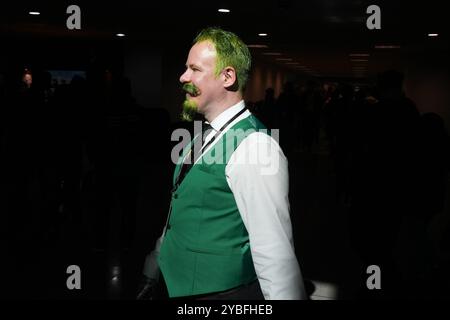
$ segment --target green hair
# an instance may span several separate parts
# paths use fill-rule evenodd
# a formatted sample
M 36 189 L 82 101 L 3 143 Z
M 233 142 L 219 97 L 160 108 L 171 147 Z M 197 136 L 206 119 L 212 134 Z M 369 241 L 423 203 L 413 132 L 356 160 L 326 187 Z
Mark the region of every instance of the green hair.
M 219 28 L 210 27 L 200 31 L 194 40 L 194 44 L 204 41 L 209 41 L 214 44 L 217 56 L 216 67 L 215 73 L 217 77 L 225 67 L 230 66 L 235 69 L 237 77 L 237 83 L 239 87 L 239 91 L 242 92 L 248 79 L 249 73 L 251 66 L 251 56 L 248 48 L 238 36 L 231 32 L 226 31 Z

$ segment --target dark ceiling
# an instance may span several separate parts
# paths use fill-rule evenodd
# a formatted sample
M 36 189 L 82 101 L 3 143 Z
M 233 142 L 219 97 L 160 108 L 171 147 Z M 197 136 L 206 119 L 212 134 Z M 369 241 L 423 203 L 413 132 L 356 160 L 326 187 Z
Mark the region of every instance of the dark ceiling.
M 251 46 L 255 58 L 294 71 L 325 77 L 348 78 L 365 78 L 388 68 L 404 68 L 421 60 L 439 60 L 437 56 L 445 56 L 448 52 L 449 36 L 446 27 L 446 12 L 443 1 L 430 0 L 425 3 L 414 3 L 410 1 L 376 1 L 354 0 L 347 1 L 327 0 L 301 1 L 297 0 L 275 0 L 254 2 L 242 1 L 158 1 L 140 1 L 129 0 L 114 3 L 102 1 L 19 1 L 2 4 L 0 15 L 0 32 L 2 36 L 18 38 L 23 37 L 65 39 L 73 38 L 90 40 L 131 41 L 152 41 L 158 46 L 184 50 L 198 30 L 206 26 L 220 26 L 236 32 Z M 66 29 L 66 7 L 71 4 L 77 4 L 81 7 L 82 30 L 70 31 Z M 366 27 L 367 7 L 376 3 L 381 9 L 381 30 L 370 30 Z M 230 9 L 231 13 L 220 13 L 216 10 L 222 7 Z M 127 37 L 120 39 L 114 37 L 117 32 L 124 32 Z M 38 16 L 32 16 L 27 13 L 32 9 L 42 13 Z M 439 33 L 439 37 L 428 37 L 428 33 Z M 376 48 L 377 45 L 394 46 L 390 48 Z M 266 37 L 257 36 L 262 32 L 268 33 Z

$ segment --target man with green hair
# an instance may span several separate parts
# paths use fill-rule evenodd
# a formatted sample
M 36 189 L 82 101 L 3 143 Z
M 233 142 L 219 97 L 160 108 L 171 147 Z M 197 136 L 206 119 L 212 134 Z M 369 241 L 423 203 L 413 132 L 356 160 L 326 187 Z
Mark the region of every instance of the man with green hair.
M 158 296 L 166 294 L 171 298 L 218 299 L 306 299 L 303 281 L 294 250 L 288 200 L 288 175 L 287 160 L 277 142 L 267 132 L 264 126 L 245 108 L 243 93 L 251 65 L 251 56 L 247 47 L 235 34 L 216 28 L 208 28 L 201 31 L 195 39 L 187 59 L 185 72 L 179 77 L 187 96 L 183 104 L 182 118 L 191 122 L 197 113 L 203 115 L 208 131 L 195 137 L 191 145 L 186 147 L 175 171 L 170 209 L 163 235 L 158 239 L 155 249 L 147 257 L 144 268 L 147 284 L 140 293 L 142 298 L 158 283 Z M 194 148 L 196 143 L 202 143 L 200 148 Z

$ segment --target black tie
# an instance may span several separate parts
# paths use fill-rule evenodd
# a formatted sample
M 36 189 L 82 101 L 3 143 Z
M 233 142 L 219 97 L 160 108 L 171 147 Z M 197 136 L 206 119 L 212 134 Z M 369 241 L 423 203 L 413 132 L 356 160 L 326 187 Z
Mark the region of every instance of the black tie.
M 196 155 L 194 147 L 195 145 L 195 140 L 191 145 L 191 149 L 189 153 L 184 160 L 184 161 L 181 168 L 178 180 L 180 184 L 181 182 L 189 171 L 195 162 L 201 154 L 200 150 Z M 203 122 L 202 127 L 201 140 L 202 138 L 202 147 L 204 146 L 206 137 L 211 131 L 212 127 L 209 123 L 205 122 Z
M 202 147 L 204 146 L 206 137 L 211 131 L 213 129 L 211 125 L 207 122 L 203 122 L 202 127 Z

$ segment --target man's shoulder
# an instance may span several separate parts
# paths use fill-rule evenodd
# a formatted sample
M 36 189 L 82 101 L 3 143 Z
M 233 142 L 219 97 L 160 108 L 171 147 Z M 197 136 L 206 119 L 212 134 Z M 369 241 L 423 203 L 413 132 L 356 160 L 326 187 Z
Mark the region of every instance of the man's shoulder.
M 259 131 L 265 133 L 269 133 L 270 131 L 256 116 L 250 113 L 248 116 L 242 119 L 236 123 L 233 127 L 233 129 L 239 129 L 248 130 Z
M 271 131 L 264 126 L 254 115 L 250 114 L 250 115 L 240 120 L 236 123 L 225 133 L 225 137 L 226 141 L 232 141 L 237 142 L 238 146 L 243 140 L 248 140 L 250 137 L 253 141 L 257 136 L 259 141 L 260 139 L 270 141 Z

